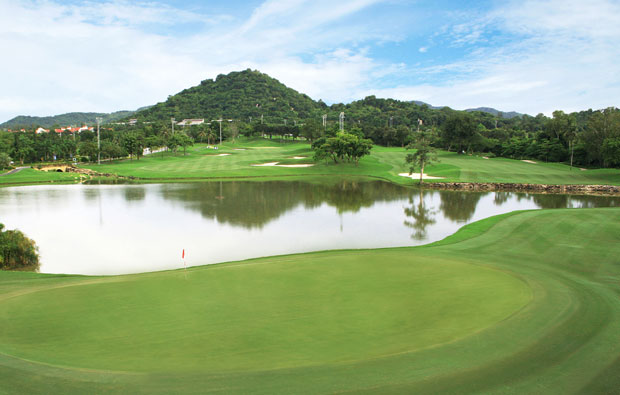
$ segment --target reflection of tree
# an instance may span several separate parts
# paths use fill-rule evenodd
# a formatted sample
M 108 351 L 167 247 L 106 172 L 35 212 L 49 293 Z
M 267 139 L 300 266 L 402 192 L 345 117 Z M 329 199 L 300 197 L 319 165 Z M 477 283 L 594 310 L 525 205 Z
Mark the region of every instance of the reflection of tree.
M 565 208 L 570 207 L 569 205 L 570 195 L 537 194 L 533 194 L 531 196 L 534 203 L 541 208 L 545 209 L 560 208 Z
M 436 222 L 434 218 L 436 211 L 425 207 L 424 200 L 424 193 L 422 189 L 420 189 L 419 201 L 416 207 L 414 204 L 413 196 L 409 196 L 409 203 L 412 207 L 405 207 L 404 210 L 406 217 L 411 217 L 414 221 L 405 220 L 403 224 L 415 230 L 411 237 L 417 240 L 422 240 L 426 238 L 426 228 Z
M 509 192 L 495 192 L 494 199 L 494 204 L 498 206 L 500 206 L 507 202 L 510 197 L 513 194 Z
M 440 197 L 441 201 L 440 208 L 446 218 L 458 222 L 465 222 L 472 218 L 472 217 L 475 212 L 477 205 L 484 193 L 472 192 L 464 192 L 440 191 Z
M 555 194 L 532 194 L 531 197 L 534 203 L 536 203 L 539 207 L 544 209 L 559 208 L 585 208 L 608 207 L 616 207 L 620 206 L 620 201 L 617 197 L 601 196 L 584 196 L 586 195 L 579 196 Z
M 362 207 L 369 207 L 378 201 L 390 201 L 406 197 L 411 194 L 411 190 L 389 183 L 377 181 L 355 181 L 347 180 L 327 184 L 289 181 L 275 181 L 259 182 L 245 181 L 215 182 L 169 185 L 162 186 L 162 196 L 168 200 L 183 202 L 184 206 L 190 209 L 199 211 L 204 218 L 215 218 L 219 222 L 228 223 L 249 228 L 260 227 L 299 205 L 309 208 L 317 207 L 325 203 L 337 209 L 339 213 L 359 211 Z
M 125 200 L 128 201 L 141 201 L 145 199 L 146 192 L 144 186 L 125 186 L 127 187 L 123 188 Z

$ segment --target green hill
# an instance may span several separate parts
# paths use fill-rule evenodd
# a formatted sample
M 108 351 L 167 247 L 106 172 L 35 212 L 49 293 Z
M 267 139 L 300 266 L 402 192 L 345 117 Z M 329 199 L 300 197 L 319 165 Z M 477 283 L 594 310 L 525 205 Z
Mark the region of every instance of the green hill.
M 218 75 L 215 80 L 209 79 L 202 81 L 199 85 L 184 90 L 168 98 L 165 102 L 159 103 L 136 114 L 136 118 L 140 121 L 152 121 L 169 120 L 172 116 L 178 120 L 188 118 L 194 118 L 215 119 L 221 117 L 249 121 L 250 117 L 255 120 L 264 117 L 264 122 L 282 124 L 286 118 L 289 122 L 309 118 L 326 106 L 284 85 L 277 80 L 257 71 L 248 70 L 230 73 L 226 75 Z
M 42 126 L 40 127 L 48 128 L 57 125 L 63 126 L 72 125 L 76 126 L 86 124 L 91 125 L 96 123 L 96 117 L 103 117 L 103 123 L 112 122 L 123 118 L 130 117 L 135 111 L 118 111 L 111 113 L 81 112 L 74 112 L 51 116 L 40 117 L 36 116 L 18 116 L 10 120 L 0 124 L 0 128 L 28 127 L 27 128 Z

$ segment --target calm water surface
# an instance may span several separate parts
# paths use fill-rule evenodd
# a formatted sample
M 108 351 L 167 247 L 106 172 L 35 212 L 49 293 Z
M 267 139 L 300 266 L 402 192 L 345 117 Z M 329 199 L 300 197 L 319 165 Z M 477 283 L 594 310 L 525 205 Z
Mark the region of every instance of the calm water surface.
M 42 263 L 40 271 L 46 273 L 101 274 L 121 274 L 171 269 L 184 267 L 180 256 L 184 248 L 187 266 L 200 265 L 263 256 L 330 249 L 406 246 L 424 244 L 441 239 L 453 233 L 464 224 L 494 215 L 519 209 L 620 206 L 620 198 L 588 196 L 550 195 L 499 192 L 483 193 L 440 191 L 422 191 L 377 181 L 344 181 L 327 184 L 275 181 L 271 182 L 224 182 L 135 185 L 61 185 L 0 188 L 0 220 L 8 229 L 18 228 L 39 244 Z

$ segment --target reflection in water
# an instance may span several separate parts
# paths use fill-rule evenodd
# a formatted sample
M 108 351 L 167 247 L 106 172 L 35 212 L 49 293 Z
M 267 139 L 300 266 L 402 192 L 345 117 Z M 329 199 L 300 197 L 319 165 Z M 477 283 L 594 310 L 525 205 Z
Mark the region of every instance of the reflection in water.
M 473 193 L 469 192 L 457 193 L 453 191 L 441 191 L 439 192 L 441 200 L 440 210 L 443 212 L 444 216 L 451 220 L 458 222 L 467 222 L 472 218 L 476 210 L 478 203 L 482 196 L 488 195 L 488 193 Z
M 405 214 L 408 218 L 404 222 L 405 225 L 415 230 L 411 236 L 413 239 L 420 240 L 424 240 L 427 236 L 427 228 L 428 226 L 436 223 L 434 216 L 437 212 L 425 206 L 424 197 L 425 192 L 420 188 L 419 194 L 419 198 L 417 206 L 414 203 L 413 197 L 409 197 L 409 201 L 410 207 L 405 207 L 404 210 Z M 409 220 L 410 217 L 413 221 Z
M 507 192 L 495 192 L 494 197 L 494 204 L 500 206 L 505 203 L 507 202 L 511 195 L 511 193 Z
M 180 253 L 185 248 L 188 265 L 199 265 L 262 256 L 331 249 L 390 247 L 423 244 L 441 239 L 453 233 L 465 223 L 514 210 L 559 207 L 585 207 L 620 206 L 620 197 L 521 194 L 504 192 L 488 193 L 439 191 L 424 191 L 383 182 L 346 180 L 324 184 L 293 181 L 251 182 L 247 181 L 149 185 L 62 185 L 0 188 L 0 219 L 9 228 L 18 228 L 36 241 L 40 248 L 42 273 L 115 274 L 181 268 Z
M 387 202 L 406 198 L 412 194 L 414 190 L 383 182 L 342 181 L 326 185 L 292 181 L 271 181 L 263 182 L 231 181 L 194 184 L 164 184 L 161 189 L 161 196 L 167 200 L 183 202 L 186 207 L 199 212 L 204 218 L 215 219 L 219 222 L 247 228 L 262 228 L 265 224 L 278 218 L 283 214 L 299 206 L 309 209 L 317 208 L 324 204 L 336 208 L 337 213 L 356 213 L 379 202 Z

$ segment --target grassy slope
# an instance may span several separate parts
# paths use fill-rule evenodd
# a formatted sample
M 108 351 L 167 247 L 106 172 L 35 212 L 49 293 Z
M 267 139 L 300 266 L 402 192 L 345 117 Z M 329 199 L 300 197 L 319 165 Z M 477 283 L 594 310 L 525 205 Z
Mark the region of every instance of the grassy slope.
M 74 182 L 80 179 L 78 175 L 74 173 L 47 172 L 30 169 L 24 169 L 16 173 L 0 177 L 0 185 L 16 185 L 23 184 L 42 183 L 65 182 Z
M 336 251 L 268 258 L 190 269 L 187 274 L 177 271 L 101 278 L 0 272 L 0 351 L 0 381 L 7 392 L 82 392 L 105 391 L 138 392 L 202 392 L 211 391 L 281 393 L 353 390 L 375 392 L 444 392 L 559 393 L 609 391 L 620 386 L 620 299 L 620 209 L 580 209 L 513 213 L 472 224 L 444 241 L 424 247 L 352 251 Z
M 242 139 L 235 144 L 227 143 L 219 150 L 208 149 L 202 144 L 190 148 L 187 155 L 156 154 L 139 160 L 116 162 L 85 166 L 101 172 L 157 180 L 256 177 L 300 177 L 333 175 L 378 177 L 402 184 L 411 184 L 417 182 L 397 175 L 407 169 L 404 162 L 406 151 L 402 148 L 374 147 L 370 156 L 363 158 L 358 166 L 346 163 L 337 165 L 322 163 L 306 168 L 254 167 L 250 165 L 277 161 L 285 164 L 300 163 L 312 163 L 312 154 L 307 143 L 280 143 L 276 140 L 258 139 L 247 140 Z M 485 159 L 475 156 L 466 156 L 442 151 L 439 155 L 441 162 L 427 169 L 427 173 L 446 178 L 438 181 L 471 182 L 496 182 L 550 184 L 597 184 L 620 185 L 620 169 L 592 169 L 584 171 L 557 163 L 526 163 L 521 161 L 501 158 Z M 0 185 L 9 183 L 48 182 L 52 176 L 30 170 L 16 174 L 0 177 Z M 295 156 L 306 156 L 308 159 L 291 159 Z M 229 153 L 229 156 L 215 156 L 222 153 Z M 65 176 L 53 176 L 58 179 Z

